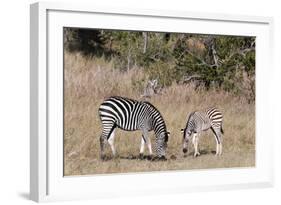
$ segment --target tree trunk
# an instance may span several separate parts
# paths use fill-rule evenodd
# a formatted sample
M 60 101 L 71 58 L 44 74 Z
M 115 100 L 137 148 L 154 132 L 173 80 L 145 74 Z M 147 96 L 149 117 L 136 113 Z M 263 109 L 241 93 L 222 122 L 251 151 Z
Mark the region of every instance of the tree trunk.
M 131 51 L 129 48 L 127 59 L 127 73 L 130 69 L 131 59 Z
M 218 67 L 219 64 L 218 59 L 217 53 L 215 49 L 214 43 L 213 42 L 211 49 L 212 49 L 212 53 L 215 66 Z
M 143 34 L 144 41 L 143 54 L 145 54 L 147 49 L 148 37 L 148 33 L 146 32 L 141 33 Z

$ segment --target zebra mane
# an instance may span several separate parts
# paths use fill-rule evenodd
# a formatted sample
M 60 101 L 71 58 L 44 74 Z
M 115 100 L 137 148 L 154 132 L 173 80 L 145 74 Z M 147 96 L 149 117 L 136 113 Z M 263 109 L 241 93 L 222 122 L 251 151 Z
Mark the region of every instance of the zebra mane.
M 158 111 L 158 112 L 162 118 L 163 120 L 163 117 L 160 112 L 154 105 L 147 101 L 140 101 L 145 104 L 146 104 L 152 108 Z
M 189 121 L 192 116 L 193 116 L 196 111 L 194 111 L 190 113 L 187 121 Z

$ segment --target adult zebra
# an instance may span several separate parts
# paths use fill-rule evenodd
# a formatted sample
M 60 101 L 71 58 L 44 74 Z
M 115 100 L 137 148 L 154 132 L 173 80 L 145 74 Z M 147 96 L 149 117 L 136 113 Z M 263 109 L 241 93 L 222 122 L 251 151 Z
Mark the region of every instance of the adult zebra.
M 216 155 L 221 155 L 222 153 L 222 140 L 223 128 L 222 130 L 223 117 L 222 113 L 216 108 L 212 107 L 202 111 L 197 111 L 193 112 L 189 115 L 187 123 L 185 128 L 180 130 L 183 132 L 183 152 L 187 154 L 188 148 L 188 143 L 192 137 L 192 142 L 194 146 L 195 151 L 194 154 L 195 157 L 199 155 L 200 155 L 198 148 L 199 138 L 202 131 L 206 131 L 210 128 L 213 132 L 216 140 L 217 145 L 216 148 Z
M 161 114 L 151 103 L 143 101 L 138 101 L 122 97 L 115 96 L 107 99 L 100 105 L 99 109 L 99 113 L 103 128 L 100 138 L 101 159 L 105 158 L 104 157 L 104 145 L 108 142 L 112 150 L 113 155 L 116 155 L 114 144 L 114 132 L 116 127 L 120 128 L 127 131 L 142 130 L 142 135 L 140 153 L 141 158 L 144 152 L 145 144 L 147 144 L 149 151 L 150 155 L 152 155 L 151 141 L 149 137 L 148 132 L 154 130 L 156 137 L 156 154 L 157 158 L 161 159 L 165 159 L 165 153 L 167 145 L 169 132 L 167 132 L 165 123 Z

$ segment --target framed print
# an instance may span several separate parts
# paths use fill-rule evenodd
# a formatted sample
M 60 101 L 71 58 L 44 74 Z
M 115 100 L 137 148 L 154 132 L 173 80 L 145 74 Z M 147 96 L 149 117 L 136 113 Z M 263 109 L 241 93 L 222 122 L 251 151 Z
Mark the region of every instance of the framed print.
M 31 56 L 31 89 L 30 184 L 30 198 L 35 201 L 44 201 L 107 197 L 179 192 L 272 186 L 273 180 L 272 142 L 273 134 L 269 129 L 271 116 L 270 110 L 264 109 L 270 106 L 269 100 L 272 37 L 272 19 L 268 17 L 257 17 L 198 13 L 178 11 L 161 11 L 117 8 L 98 8 L 93 5 L 84 5 L 48 3 L 31 4 L 31 34 L 30 38 Z M 117 190 L 113 185 L 119 185 Z

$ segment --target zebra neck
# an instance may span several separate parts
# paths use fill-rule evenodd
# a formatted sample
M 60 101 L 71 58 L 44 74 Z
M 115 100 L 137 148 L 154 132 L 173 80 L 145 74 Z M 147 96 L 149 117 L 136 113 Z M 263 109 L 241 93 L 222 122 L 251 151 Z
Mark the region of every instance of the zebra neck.
M 161 133 L 166 133 L 166 126 L 164 121 L 161 117 L 160 119 L 156 119 L 154 123 L 152 124 L 154 124 L 153 129 L 156 135 L 159 136 L 160 136 Z
M 151 121 L 151 127 L 154 131 L 157 137 L 160 136 L 161 133 L 166 133 L 166 126 L 163 118 L 161 114 L 153 105 L 148 102 L 145 102 L 145 104 L 150 108 L 148 108 L 150 111 L 150 117 L 149 117 Z

